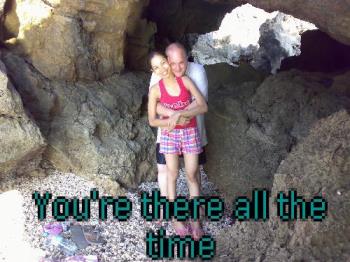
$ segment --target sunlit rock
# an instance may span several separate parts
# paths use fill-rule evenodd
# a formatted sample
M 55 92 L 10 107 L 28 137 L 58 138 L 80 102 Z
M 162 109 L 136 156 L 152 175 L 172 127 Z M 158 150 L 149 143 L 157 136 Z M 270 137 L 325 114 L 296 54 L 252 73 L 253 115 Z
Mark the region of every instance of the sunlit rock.
M 65 0 L 57 1 L 40 1 L 18 0 L 5 17 L 5 29 L 10 32 L 15 40 L 8 41 L 8 46 L 24 56 L 41 74 L 50 79 L 74 81 L 80 80 L 89 81 L 105 78 L 124 69 L 124 60 L 125 38 L 128 28 L 132 29 L 138 21 L 146 1 L 69 1 Z
M 199 36 L 191 52 L 195 61 L 204 64 L 213 64 L 223 62 L 233 65 L 237 64 L 239 60 L 250 61 L 253 66 L 262 71 L 275 73 L 280 66 L 281 61 L 286 57 L 292 56 L 300 54 L 300 34 L 307 30 L 316 28 L 311 24 L 278 12 L 268 13 L 263 10 L 247 4 L 240 7 L 236 8 L 230 13 L 226 15 L 221 24 L 219 30 L 203 35 Z

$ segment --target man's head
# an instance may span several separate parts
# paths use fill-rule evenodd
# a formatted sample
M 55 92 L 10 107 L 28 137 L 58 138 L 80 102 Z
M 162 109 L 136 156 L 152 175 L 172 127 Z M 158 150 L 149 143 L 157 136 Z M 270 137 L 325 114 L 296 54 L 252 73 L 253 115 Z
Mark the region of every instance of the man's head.
M 179 43 L 176 42 L 171 44 L 166 48 L 166 53 L 168 61 L 173 72 L 175 76 L 180 77 L 184 75 L 186 71 L 188 63 L 187 60 L 187 56 L 184 46 Z

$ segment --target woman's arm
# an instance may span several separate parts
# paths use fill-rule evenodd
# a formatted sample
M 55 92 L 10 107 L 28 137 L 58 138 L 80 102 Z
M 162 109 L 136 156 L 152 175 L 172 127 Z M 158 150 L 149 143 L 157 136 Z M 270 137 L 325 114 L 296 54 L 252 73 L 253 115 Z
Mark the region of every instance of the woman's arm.
M 179 116 L 175 116 L 171 117 L 168 119 L 158 119 L 157 116 L 157 104 L 159 101 L 160 96 L 159 85 L 157 84 L 150 88 L 149 94 L 148 107 L 148 118 L 150 126 L 155 127 L 160 127 L 164 128 L 164 127 L 168 128 L 169 131 L 173 129 L 175 126 Z
M 175 111 L 171 109 L 169 109 L 165 107 L 161 104 L 158 101 L 157 106 L 157 107 L 156 111 L 158 115 L 162 116 L 166 116 L 170 117 Z
M 208 109 L 204 98 L 197 88 L 194 84 L 188 77 L 184 76 L 182 79 L 184 83 L 184 84 L 191 94 L 195 99 L 196 103 L 192 105 L 184 110 L 180 111 L 180 115 L 183 117 L 193 117 L 200 114 L 206 113 Z

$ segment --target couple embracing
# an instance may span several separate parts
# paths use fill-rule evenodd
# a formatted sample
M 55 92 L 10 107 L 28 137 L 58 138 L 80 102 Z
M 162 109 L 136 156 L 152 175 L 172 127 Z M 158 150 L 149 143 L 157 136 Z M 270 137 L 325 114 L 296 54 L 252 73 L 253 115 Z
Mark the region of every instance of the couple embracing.
M 179 170 L 179 156 L 183 156 L 184 160 L 187 182 L 191 198 L 200 197 L 200 178 L 199 165 L 205 164 L 206 160 L 204 147 L 207 143 L 207 140 L 204 123 L 204 114 L 207 110 L 208 83 L 205 71 L 202 65 L 192 63 L 187 61 L 187 55 L 183 46 L 178 43 L 172 43 L 165 49 L 166 57 L 159 52 L 152 52 L 149 58 L 149 62 L 153 73 L 151 78 L 150 85 L 148 109 L 148 116 L 150 125 L 154 127 L 158 127 L 156 153 L 158 172 L 158 182 L 160 189 L 161 195 L 167 197 L 169 201 L 173 201 L 176 197 L 176 182 Z M 189 225 L 174 219 L 173 226 L 176 233 L 181 236 L 192 234 L 192 237 L 197 241 L 204 234 L 199 220 L 190 221 Z

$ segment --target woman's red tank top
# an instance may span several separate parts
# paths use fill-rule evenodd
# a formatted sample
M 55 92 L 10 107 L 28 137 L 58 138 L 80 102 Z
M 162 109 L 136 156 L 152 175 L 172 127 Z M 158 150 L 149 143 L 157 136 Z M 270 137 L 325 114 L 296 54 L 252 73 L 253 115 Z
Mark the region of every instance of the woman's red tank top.
M 159 81 L 160 92 L 161 96 L 160 99 L 160 103 L 167 108 L 171 109 L 176 111 L 185 109 L 191 102 L 191 96 L 189 92 L 186 88 L 181 78 L 182 77 L 176 77 L 176 80 L 180 88 L 180 92 L 179 96 L 172 96 L 167 92 L 164 84 L 163 79 Z M 194 116 L 187 125 L 177 125 L 176 124 L 175 129 L 181 129 L 185 128 L 196 127 L 197 126 L 196 119 Z

